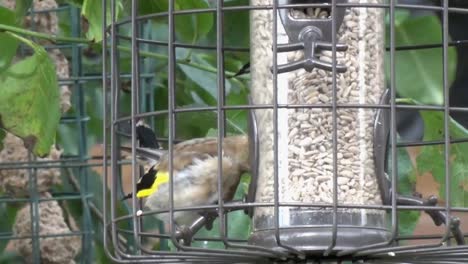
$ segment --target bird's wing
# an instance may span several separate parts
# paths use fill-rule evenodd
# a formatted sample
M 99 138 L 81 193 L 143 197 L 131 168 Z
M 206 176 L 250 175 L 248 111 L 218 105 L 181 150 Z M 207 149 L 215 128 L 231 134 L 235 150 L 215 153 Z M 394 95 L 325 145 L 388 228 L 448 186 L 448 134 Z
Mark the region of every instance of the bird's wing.
M 178 152 L 174 159 L 173 166 L 174 170 L 173 175 L 173 196 L 174 208 L 178 209 L 190 206 L 212 205 L 218 201 L 218 157 L 204 153 L 192 152 Z M 222 157 L 223 179 L 223 200 L 226 201 L 232 200 L 240 178 L 239 166 L 229 157 Z M 170 186 L 169 181 L 159 186 L 158 191 L 150 195 L 145 202 L 145 207 L 154 210 L 165 210 L 169 209 Z M 194 220 L 193 211 L 180 211 L 175 214 L 175 221 L 180 224 L 182 223 L 189 224 Z M 167 157 L 164 157 L 156 167 L 159 173 L 167 171 L 168 167 Z M 164 214 L 157 217 L 164 217 Z
M 139 120 L 136 125 L 136 135 L 138 140 L 141 147 L 153 149 L 160 149 L 160 146 L 158 141 L 157 140 L 156 135 L 153 129 L 145 123 L 144 122 L 143 120 Z
M 197 161 L 203 161 L 214 156 L 207 153 L 191 151 L 174 151 L 173 160 L 173 170 L 177 172 L 181 171 L 188 167 L 192 165 Z M 157 166 L 158 171 L 169 171 L 169 156 L 167 152 L 165 155 L 161 157 L 159 164 Z
M 214 203 L 218 200 L 217 172 L 218 172 L 218 158 L 206 154 L 192 153 L 183 153 L 177 157 L 178 162 L 174 164 L 173 184 L 174 198 L 174 207 L 183 207 L 195 205 L 210 205 Z M 233 162 L 230 158 L 223 157 L 223 195 L 225 200 L 231 199 L 239 181 L 239 172 Z M 159 186 L 158 191 L 150 196 L 145 205 L 151 209 L 168 209 L 169 186 L 168 182 Z M 158 173 L 164 172 L 168 165 L 163 160 L 157 166 Z
M 136 147 L 136 154 L 140 157 L 144 159 L 158 161 L 164 156 L 167 154 L 167 150 L 158 149 L 154 149 L 141 147 Z
M 158 149 L 152 149 L 148 148 L 136 147 L 135 152 L 137 156 L 139 162 L 140 162 L 144 165 L 149 163 L 150 166 L 154 165 L 159 162 L 160 159 L 165 156 L 167 152 L 166 150 Z M 127 146 L 121 146 L 121 149 L 126 152 L 131 153 L 132 153 L 132 148 Z

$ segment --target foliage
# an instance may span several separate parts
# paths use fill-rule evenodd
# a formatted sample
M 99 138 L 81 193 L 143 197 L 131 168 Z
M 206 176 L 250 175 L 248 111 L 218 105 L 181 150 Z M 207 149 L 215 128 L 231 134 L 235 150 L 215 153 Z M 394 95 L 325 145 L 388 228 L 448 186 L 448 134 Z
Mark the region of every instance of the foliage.
M 33 0 L 16 0 L 15 2 L 16 6 L 15 10 L 16 22 L 17 24 L 21 24 L 23 18 L 27 13 L 33 2 Z
M 443 72 L 442 65 L 443 59 L 442 48 L 432 48 L 430 49 L 416 49 L 397 51 L 394 58 L 396 65 L 395 70 L 397 92 L 402 97 L 414 99 L 424 104 L 443 105 Z M 408 11 L 403 11 L 396 17 L 395 34 L 395 45 L 398 47 L 413 45 L 432 44 L 442 43 L 442 33 L 441 24 L 437 16 L 429 15 L 414 18 L 409 16 Z M 449 86 L 454 80 L 456 71 L 457 59 L 455 47 L 449 47 L 448 51 L 447 64 L 448 80 Z M 387 77 L 389 77 L 389 73 L 390 53 L 388 51 L 387 56 Z M 389 36 L 387 36 L 387 43 L 389 47 Z M 424 30 L 425 34 L 420 34 L 421 30 Z M 391 30 L 387 30 L 388 35 Z
M 0 85 L 2 88 L 2 95 L 0 98 L 0 114 L 3 128 L 8 131 L 20 137 L 25 141 L 25 145 L 32 150 L 37 156 L 45 156 L 49 151 L 51 146 L 55 139 L 55 133 L 60 119 L 59 96 L 59 92 L 56 77 L 55 68 L 44 48 L 27 39 L 21 37 L 12 33 L 6 33 L 31 47 L 35 51 L 33 55 L 12 65 L 0 73 Z
M 443 105 L 443 79 L 442 48 L 433 48 L 429 49 L 422 49 L 395 51 L 395 65 L 396 90 L 399 96 L 410 100 L 399 100 L 418 105 L 426 104 Z M 395 12 L 395 47 L 442 43 L 441 23 L 435 15 L 427 15 L 413 18 L 407 10 Z M 445 166 L 443 160 L 437 150 L 439 147 L 425 146 L 417 161 L 417 168 L 413 168 L 406 151 L 398 150 L 398 183 L 399 193 L 411 195 L 414 188 L 416 169 L 421 173 L 428 171 L 432 171 L 438 183 L 444 186 L 442 173 L 436 170 L 431 170 Z M 443 127 L 439 118 L 441 113 L 431 112 L 421 112 L 424 122 L 424 140 L 441 140 L 441 134 L 434 134 Z M 402 234 L 412 234 L 420 215 L 417 211 L 405 211 L 399 213 L 399 229 Z M 451 47 L 448 49 L 447 70 L 449 85 L 453 82 L 456 72 L 457 58 L 455 48 Z M 390 80 L 390 52 L 387 52 L 386 65 L 386 76 L 389 83 Z M 387 46 L 390 46 L 390 28 L 387 22 Z M 460 184 L 460 181 L 453 178 L 452 184 Z M 460 160 L 464 155 L 458 155 Z M 451 123 L 456 122 L 451 119 Z
M 449 160 L 448 162 L 450 174 L 449 183 L 450 181 L 450 205 L 456 207 L 464 207 L 468 206 L 468 143 L 458 143 L 450 145 L 449 152 Z M 433 146 L 424 146 L 417 160 L 417 168 L 420 173 L 431 172 L 435 179 L 440 185 L 440 195 L 443 200 L 447 194 L 445 191 L 446 184 L 445 175 L 445 149 L 444 145 L 435 145 Z M 424 141 L 432 141 L 443 140 L 444 136 L 444 114 L 440 112 L 421 111 L 422 116 L 425 124 L 425 129 Z M 459 124 L 453 119 L 449 117 L 448 124 L 449 136 L 450 140 L 459 139 L 464 139 L 468 138 L 468 130 Z
M 88 0 L 84 0 L 82 4 L 82 14 L 87 20 L 89 24 L 89 28 L 86 37 L 90 40 L 96 42 L 101 42 L 103 38 L 102 31 L 103 22 L 102 11 L 102 1 Z M 106 1 L 107 5 L 106 27 L 110 25 L 112 21 L 111 12 L 111 1 Z M 120 1 L 116 1 L 116 20 L 118 19 L 123 7 Z
M 230 239 L 247 239 L 251 231 L 251 221 L 250 217 L 245 214 L 243 210 L 237 210 L 227 214 L 227 232 L 226 237 Z M 208 230 L 204 228 L 197 233 L 196 238 L 220 238 L 220 229 L 219 218 L 214 221 L 212 230 Z M 234 200 L 242 200 L 247 193 L 250 180 L 250 175 L 246 174 L 242 178 L 235 195 Z M 202 241 L 197 241 L 193 243 L 193 247 L 211 248 L 215 248 L 224 249 L 225 247 L 224 242 Z
M 10 131 L 24 137 L 32 134 L 37 140 L 34 150 L 39 155 L 45 154 L 54 140 L 58 119 L 57 83 L 54 70 L 43 48 L 31 41 L 9 32 L 0 32 L 0 42 L 3 50 L 0 54 L 0 79 L 2 90 L 0 98 L 0 112 L 4 126 Z M 396 89 L 401 97 L 409 98 L 412 103 L 441 105 L 443 101 L 442 82 L 442 53 L 440 48 L 426 49 L 396 52 Z M 187 48 L 176 48 L 177 60 L 175 75 L 176 90 L 175 101 L 177 108 L 216 106 L 219 95 L 217 75 L 217 54 L 213 51 L 204 51 Z M 167 47 L 142 44 L 140 56 L 143 71 L 155 76 L 141 82 L 148 87 L 150 97 L 141 110 L 148 111 L 167 109 Z M 407 11 L 397 11 L 395 30 L 396 46 L 442 43 L 441 23 L 435 15 L 411 17 Z M 215 13 L 206 12 L 194 14 L 175 15 L 176 42 L 188 44 L 213 45 L 217 39 Z M 178 138 L 192 138 L 217 133 L 217 114 L 213 111 L 200 113 L 185 113 L 176 115 L 177 129 L 176 133 Z M 249 46 L 249 12 L 245 10 L 226 10 L 224 17 L 225 46 L 245 48 Z M 103 40 L 102 30 L 101 1 L 89 0 L 63 0 L 81 8 L 81 13 L 89 25 L 84 39 L 74 39 L 86 44 L 98 44 Z M 460 206 L 465 204 L 466 180 L 465 144 L 458 144 L 451 147 L 452 195 L 454 205 Z M 88 145 L 98 141 L 102 138 L 102 93 L 99 83 L 92 83 L 85 93 L 87 107 L 91 120 L 87 134 Z M 444 197 L 445 176 L 442 146 L 424 147 L 416 162 L 419 172 L 432 171 L 441 188 Z M 248 78 L 230 78 L 225 80 L 224 87 L 227 105 L 241 105 L 247 103 L 248 88 Z M 399 149 L 398 154 L 398 164 L 399 192 L 405 194 L 411 194 L 415 183 L 415 173 L 406 151 Z M 425 123 L 425 140 L 440 140 L 443 136 L 443 117 L 440 112 L 421 112 Z M 165 42 L 168 38 L 168 17 L 153 17 L 142 29 L 143 36 Z M 17 27 L 32 0 L 22 0 L 14 13 L 0 6 L 0 24 Z M 246 111 L 231 110 L 226 112 L 228 133 L 245 133 L 247 125 Z M 69 126 L 59 126 L 59 141 L 65 149 L 65 153 L 77 153 L 76 139 L 80 131 Z M 250 58 L 247 52 L 226 52 L 223 57 L 227 76 L 242 67 Z M 168 0 L 139 1 L 139 14 L 149 14 L 168 11 Z M 400 233 L 411 234 L 419 217 L 419 213 L 409 212 L 400 213 Z M 203 0 L 175 0 L 175 10 L 205 9 L 212 6 L 211 1 Z M 122 41 L 119 45 L 119 65 L 122 72 L 129 72 L 131 64 L 128 41 Z M 230 228 L 250 227 L 250 219 L 240 211 L 229 213 Z M 11 63 L 20 42 L 30 46 L 34 52 L 32 56 L 12 65 Z M 457 63 L 454 47 L 448 50 L 447 66 L 449 85 L 453 80 Z M 153 119 L 159 137 L 168 135 L 167 116 L 159 116 Z M 56 39 L 66 41 L 64 37 L 70 35 L 72 26 L 65 15 L 59 18 L 61 35 Z M 450 118 L 450 136 L 454 138 L 467 138 L 466 130 Z M 117 18 L 129 16 L 129 0 L 116 0 Z M 94 202 L 101 211 L 100 197 L 103 183 L 95 180 L 90 191 L 95 194 Z M 231 238 L 245 239 L 249 233 L 249 228 L 227 230 Z M 197 234 L 201 237 L 219 237 L 218 223 L 210 231 L 204 230 Z M 122 93 L 122 116 L 129 113 L 129 95 Z M 242 198 L 249 179 L 247 174 L 236 192 L 236 198 Z M 101 70 L 94 59 L 84 60 L 84 69 Z M 97 263 L 108 263 L 101 244 L 97 243 L 96 251 L 101 253 Z M 213 242 L 197 242 L 195 246 L 217 248 L 223 245 Z M 248 0 L 225 1 L 225 6 L 246 5 Z M 127 36 L 132 32 L 125 26 L 118 33 Z M 107 9 L 106 25 L 111 24 L 110 5 Z M 88 48 L 99 55 L 100 47 L 92 45 Z M 387 77 L 389 77 L 389 53 L 387 53 Z M 119 215 L 129 211 L 121 206 Z M 91 179 L 98 180 L 98 176 L 89 173 Z M 71 209 L 80 218 L 80 210 Z M 20 91 L 22 96 L 12 96 Z M 77 202 L 73 209 L 80 209 Z M 99 219 L 93 219 L 93 223 L 99 223 Z M 0 129 L 0 140 L 4 132 Z M 12 128 L 13 123 L 20 124 Z
M 403 195 L 407 195 L 411 196 L 414 192 L 414 187 L 416 183 L 416 175 L 408 153 L 406 149 L 400 148 L 397 152 L 397 162 L 398 184 L 398 193 Z M 400 224 L 398 226 L 400 235 L 411 235 L 415 228 L 420 216 L 420 211 L 398 211 L 398 220 Z M 389 154 L 388 165 L 389 170 L 388 174 L 391 175 L 391 157 Z M 391 221 L 389 217 L 389 222 Z
M 0 32 L 0 41 L 4 50 L 0 54 L 0 72 L 4 71 L 10 64 L 16 53 L 17 48 L 19 44 L 18 40 L 6 32 Z M 4 7 L 0 6 L 0 23 L 7 25 L 14 26 L 16 25 L 16 17 L 14 12 Z

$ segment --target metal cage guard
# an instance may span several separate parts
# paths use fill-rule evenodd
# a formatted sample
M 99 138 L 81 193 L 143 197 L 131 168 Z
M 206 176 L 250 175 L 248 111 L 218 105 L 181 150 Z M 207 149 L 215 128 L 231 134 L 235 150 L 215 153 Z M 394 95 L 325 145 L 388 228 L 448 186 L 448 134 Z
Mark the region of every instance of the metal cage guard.
M 143 16 L 138 13 L 138 0 L 132 0 L 130 19 L 116 21 L 116 0 L 103 0 L 102 17 L 108 17 L 106 6 L 110 3 L 110 27 L 102 30 L 109 37 L 103 41 L 103 58 L 111 62 L 103 65 L 103 83 L 106 103 L 105 116 L 105 147 L 110 149 L 110 173 L 104 165 L 105 183 L 109 178 L 110 186 L 104 188 L 104 215 L 106 230 L 104 237 L 107 253 L 116 263 L 176 263 L 184 261 L 206 263 L 249 263 L 325 261 L 330 260 L 339 261 L 394 263 L 448 263 L 462 263 L 467 262 L 465 241 L 466 235 L 461 230 L 462 223 L 452 212 L 468 212 L 468 208 L 455 208 L 450 205 L 450 167 L 445 170 L 446 189 L 443 206 L 437 206 L 437 199 L 434 195 L 426 199 L 416 196 L 393 194 L 399 180 L 395 171 L 387 169 L 387 155 L 391 158 L 391 168 L 396 166 L 397 148 L 405 145 L 397 143 L 396 111 L 406 107 L 396 102 L 395 53 L 413 46 L 397 47 L 395 40 L 395 9 L 412 9 L 435 10 L 441 13 L 444 42 L 439 45 L 446 56 L 448 45 L 448 16 L 450 12 L 468 15 L 468 9 L 449 7 L 448 0 L 444 0 L 440 6 L 401 4 L 393 0 L 383 4 L 360 4 L 345 0 L 317 1 L 308 2 L 279 0 L 263 6 L 230 6 L 221 0 L 211 1 L 211 6 L 198 10 L 177 10 L 175 1 L 168 1 L 168 11 Z M 224 58 L 228 52 L 248 52 L 248 47 L 229 47 L 224 44 L 225 13 L 246 11 L 267 10 L 273 13 L 273 22 L 272 37 L 277 38 L 277 21 L 291 28 L 289 32 L 290 43 L 277 45 L 276 38 L 272 44 L 274 54 L 304 50 L 304 60 L 278 65 L 276 55 L 267 70 L 276 74 L 285 73 L 302 68 L 309 72 L 318 69 L 333 73 L 335 93 L 337 74 L 347 72 L 348 68 L 336 60 L 331 62 L 320 61 L 317 55 L 322 51 L 331 52 L 336 59 L 336 52 L 349 52 L 347 43 L 338 43 L 337 34 L 347 8 L 374 8 L 388 10 L 390 21 L 390 45 L 387 49 L 390 55 L 390 65 L 389 88 L 378 104 L 345 103 L 337 102 L 336 97 L 329 103 L 305 104 L 285 104 L 274 101 L 270 104 L 254 104 L 250 96 L 246 105 L 227 105 L 225 96 L 226 80 L 238 77 L 226 72 Z M 269 202 L 256 202 L 259 170 L 258 165 L 260 157 L 258 111 L 267 109 L 277 113 L 282 109 L 328 109 L 337 119 L 339 109 L 377 109 L 373 131 L 376 176 L 382 201 L 382 205 L 343 205 L 334 198 L 330 204 L 291 202 L 280 201 L 277 188 L 273 200 Z M 172 205 L 168 210 L 137 212 L 143 207 L 139 201 L 133 200 L 127 213 L 118 212 L 117 208 L 122 192 L 120 184 L 121 172 L 120 142 L 122 138 L 131 139 L 131 146 L 126 149 L 131 152 L 133 186 L 141 173 L 137 167 L 137 155 L 148 155 L 138 145 L 134 126 L 139 119 L 168 116 L 167 137 L 157 137 L 162 142 L 167 142 L 169 157 L 174 155 L 174 144 L 179 142 L 176 133 L 179 113 L 216 112 L 217 135 L 218 143 L 227 134 L 225 130 L 225 111 L 242 110 L 247 112 L 250 155 L 251 179 L 245 200 L 224 202 L 219 194 L 218 204 L 177 208 Z M 216 91 L 218 95 L 216 105 L 181 108 L 176 105 L 176 95 L 178 64 L 190 63 L 176 56 L 178 48 L 184 48 L 216 51 Z M 279 212 L 284 208 L 312 208 L 322 211 L 331 208 L 329 228 L 331 236 L 327 251 L 307 252 L 285 242 L 280 235 L 286 230 L 280 226 Z M 391 224 L 388 237 L 384 242 L 340 251 L 334 251 L 339 235 L 338 210 L 344 208 L 387 211 Z M 167 65 L 167 109 L 156 110 L 155 105 L 140 108 L 151 96 L 154 104 L 155 93 L 142 93 L 142 80 L 146 78 L 141 71 L 143 45 L 167 48 Z M 228 213 L 242 210 L 251 218 L 257 208 L 270 208 L 274 209 L 271 247 L 247 243 L 247 239 L 232 238 L 229 233 Z M 403 208 L 427 212 L 436 226 L 446 224 L 446 233 L 428 236 L 412 235 L 404 238 L 408 240 L 441 239 L 435 243 L 427 243 L 419 246 L 403 244 L 398 231 L 398 214 Z M 214 14 L 216 45 L 182 43 L 176 36 L 177 17 L 204 14 Z M 124 113 L 120 95 L 119 41 L 131 41 L 132 73 L 131 113 Z M 154 214 L 168 213 L 173 219 L 176 212 L 183 211 L 210 212 L 201 216 L 187 229 L 179 229 L 171 222 L 167 232 L 150 232 L 143 227 Z M 299 8 L 329 8 L 332 18 L 318 21 L 314 26 L 290 17 L 288 10 Z M 147 20 L 160 18 L 167 19 L 168 37 L 167 41 L 156 40 L 144 34 L 143 25 Z M 446 77 L 443 86 L 445 100 L 443 106 L 414 106 L 410 109 L 443 111 L 446 121 L 451 111 L 466 111 L 466 109 L 451 107 L 448 101 L 448 82 Z M 449 145 L 454 144 L 449 135 L 449 125 L 445 120 L 444 129 L 445 163 L 449 164 Z M 148 248 L 143 245 L 148 238 L 167 242 L 173 248 Z M 220 230 L 218 236 L 206 238 L 195 235 L 203 227 Z M 220 242 L 221 248 L 206 248 L 195 245 L 200 241 Z M 125 37 L 120 31 L 127 26 L 131 26 L 131 35 Z M 124 123 L 131 124 L 131 131 L 121 132 Z M 447 77 L 447 55 L 443 61 L 444 76 Z M 172 187 L 170 193 L 172 203 L 176 194 Z M 274 180 L 278 187 L 279 175 L 275 172 Z M 215 219 L 219 219 L 217 228 L 212 224 Z M 222 171 L 221 162 L 218 162 L 218 171 Z M 217 150 L 221 154 L 224 148 L 220 146 Z M 338 177 L 335 173 L 332 178 L 336 182 Z M 274 141 L 278 142 L 278 135 L 274 135 Z M 457 245 L 449 244 L 453 238 Z M 169 170 L 175 165 L 170 161 Z M 277 93 L 278 84 L 273 83 Z M 158 131 L 159 127 L 151 126 Z

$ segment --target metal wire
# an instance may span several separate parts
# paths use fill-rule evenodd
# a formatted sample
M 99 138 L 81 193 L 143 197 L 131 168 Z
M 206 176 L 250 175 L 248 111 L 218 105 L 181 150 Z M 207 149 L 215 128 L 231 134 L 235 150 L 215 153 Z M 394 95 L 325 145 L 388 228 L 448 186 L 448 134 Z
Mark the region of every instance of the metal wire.
M 71 155 L 63 155 L 58 161 L 39 161 L 30 153 L 28 162 L 20 162 L 0 163 L 0 170 L 23 169 L 27 170 L 29 181 L 29 197 L 20 198 L 4 194 L 0 199 L 0 205 L 11 208 L 24 204 L 31 204 L 31 236 L 17 235 L 12 232 L 5 232 L 0 235 L 0 242 L 16 240 L 32 239 L 32 253 L 29 262 L 34 263 L 42 263 L 41 248 L 42 239 L 56 237 L 79 236 L 82 242 L 82 252 L 77 260 L 78 263 L 92 263 L 94 252 L 92 248 L 94 228 L 91 218 L 90 202 L 96 195 L 90 192 L 88 178 L 88 167 L 99 165 L 103 163 L 90 163 L 88 153 L 87 123 L 90 119 L 86 109 L 85 90 L 91 81 L 101 79 L 85 75 L 82 68 L 83 60 L 81 52 L 82 45 L 76 44 L 55 44 L 53 45 L 46 45 L 46 49 L 58 49 L 64 54 L 68 54 L 70 69 L 70 77 L 65 79 L 59 79 L 59 85 L 69 85 L 72 95 L 73 112 L 68 114 L 61 119 L 60 127 L 75 127 L 78 136 L 72 144 L 77 148 L 77 152 Z M 78 220 L 80 230 L 57 234 L 44 234 L 41 230 L 39 204 L 48 201 L 67 201 L 78 203 L 82 206 L 82 218 Z M 52 197 L 48 198 L 41 197 L 38 187 L 38 181 L 41 176 L 37 173 L 39 169 L 51 169 L 53 168 L 61 169 L 61 174 L 66 175 L 65 170 L 70 170 L 78 182 L 79 191 L 67 191 L 63 192 L 51 191 Z M 39 14 L 54 13 L 58 15 L 63 14 L 70 18 L 71 32 L 72 37 L 80 37 L 80 10 L 72 5 L 63 5 L 57 8 L 38 10 L 30 9 L 28 15 L 32 16 Z M 36 30 L 36 23 L 30 23 L 30 30 Z M 61 179 L 67 179 L 64 175 Z M 20 50 L 25 51 L 22 47 Z
M 154 14 L 138 15 L 138 0 L 132 0 L 131 17 L 115 21 L 115 0 L 111 0 L 110 55 L 111 102 L 106 110 L 111 116 L 110 130 L 105 131 L 105 138 L 110 136 L 111 161 L 110 190 L 111 201 L 104 204 L 105 212 L 110 208 L 110 218 L 105 217 L 105 223 L 112 231 L 109 238 L 104 233 L 104 239 L 107 252 L 114 261 L 121 263 L 157 263 L 189 261 L 197 262 L 210 261 L 217 263 L 251 262 L 314 260 L 359 261 L 381 263 L 467 263 L 466 246 L 455 245 L 451 219 L 455 212 L 468 212 L 468 208 L 451 205 L 452 173 L 450 169 L 451 146 L 468 142 L 468 138 L 450 138 L 450 112 L 466 113 L 468 108 L 451 106 L 449 102 L 448 48 L 466 46 L 468 40 L 449 40 L 449 13 L 468 14 L 468 9 L 451 7 L 448 0 L 443 0 L 441 5 L 401 4 L 394 0 L 384 4 L 371 4 L 343 3 L 333 0 L 322 3 L 299 3 L 279 5 L 277 0 L 273 0 L 271 5 L 257 6 L 226 6 L 223 0 L 212 1 L 216 7 L 182 10 L 177 10 L 175 1 L 168 1 L 168 10 Z M 174 200 L 177 193 L 174 187 L 174 144 L 180 141 L 176 134 L 177 116 L 186 113 L 212 112 L 216 114 L 216 137 L 220 143 L 226 135 L 226 112 L 233 110 L 255 110 L 273 111 L 273 148 L 274 172 L 273 176 L 274 198 L 271 202 L 249 202 L 234 204 L 223 201 L 222 178 L 223 162 L 218 158 L 218 203 L 214 205 L 192 206 L 180 208 L 174 206 Z M 308 7 L 330 8 L 332 17 L 332 99 L 330 104 L 282 104 L 278 98 L 278 46 L 277 11 L 286 8 L 304 8 Z M 279 161 L 278 114 L 285 109 L 315 109 L 329 110 L 332 115 L 332 145 L 333 175 L 332 202 L 328 204 L 292 202 L 281 202 L 279 193 L 280 177 L 278 167 Z M 338 102 L 337 89 L 337 41 L 336 9 L 351 8 L 380 8 L 388 12 L 390 21 L 389 46 L 385 48 L 389 55 L 389 78 L 390 100 L 388 104 L 344 103 Z M 340 204 L 338 197 L 338 122 L 340 109 L 381 109 L 389 112 L 389 146 L 391 190 L 393 194 L 387 204 L 381 205 L 353 204 Z M 227 12 L 267 10 L 272 12 L 273 55 L 272 59 L 273 99 L 271 104 L 239 105 L 226 105 L 226 79 L 234 73 L 226 72 L 225 57 L 227 52 L 248 52 L 249 47 L 234 47 L 225 45 L 224 17 Z M 158 119 L 167 119 L 167 135 L 157 139 L 167 143 L 169 162 L 169 210 L 145 210 L 137 218 L 137 212 L 142 206 L 133 198 L 131 214 L 118 214 L 116 210 L 121 189 L 118 185 L 121 175 L 120 168 L 122 161 L 118 154 L 120 147 L 119 137 L 130 138 L 133 151 L 137 146 L 135 124 L 140 118 L 148 118 L 154 127 Z M 445 196 L 443 205 L 398 205 L 398 148 L 431 145 L 444 145 Z M 396 55 L 398 51 L 429 49 L 442 48 L 443 88 L 444 99 L 442 105 L 405 105 L 397 102 Z M 177 108 L 176 91 L 180 88 L 176 81 L 177 67 L 182 61 L 177 55 L 177 49 L 186 49 L 216 52 L 216 105 Z M 319 226 L 330 230 L 330 242 L 327 247 L 319 252 L 307 252 L 285 242 L 282 232 L 287 229 L 280 222 L 281 209 L 286 207 L 330 209 L 332 214 L 331 222 L 327 225 Z M 385 210 L 390 220 L 388 228 L 389 236 L 383 242 L 345 250 L 338 249 L 340 225 L 338 211 L 343 208 Z M 274 248 L 280 248 L 281 252 L 274 253 L 269 247 L 249 245 L 247 239 L 237 239 L 229 236 L 228 212 L 246 208 L 272 208 L 274 212 L 272 228 L 274 235 Z M 433 11 L 441 13 L 442 43 L 426 43 L 415 45 L 397 46 L 395 23 L 397 9 Z M 215 211 L 219 219 L 219 237 L 195 237 L 194 241 L 217 241 L 223 245 L 224 249 L 210 249 L 180 243 L 174 221 L 176 213 L 183 211 L 200 211 L 205 210 Z M 434 111 L 444 113 L 443 139 L 427 141 L 402 141 L 397 138 L 397 110 Z M 152 87 L 142 80 L 150 76 L 142 67 L 143 47 L 147 47 L 147 51 L 157 48 L 167 48 L 167 58 L 161 57 L 167 63 L 167 110 L 154 105 L 156 96 Z M 443 232 L 423 235 L 401 235 L 399 229 L 399 213 L 404 211 L 443 211 L 448 219 Z M 213 14 L 216 18 L 216 43 L 184 43 L 176 38 L 177 17 Z M 131 112 L 126 114 L 121 113 L 119 81 L 123 77 L 118 68 L 119 53 L 116 46 L 119 41 L 130 41 L 132 56 L 132 77 Z M 151 232 L 144 229 L 143 220 L 162 213 L 169 213 L 169 230 L 163 233 Z M 163 40 L 142 34 L 152 19 L 167 19 L 168 40 Z M 147 238 L 159 239 L 160 243 L 170 241 L 174 247 L 174 251 L 146 249 L 142 241 Z M 136 192 L 136 180 L 139 174 L 134 150 L 131 156 L 133 193 Z M 119 234 L 133 235 L 135 242 L 122 246 L 118 239 Z M 132 125 L 131 134 L 120 133 L 118 127 L 130 121 Z M 123 34 L 118 30 L 130 26 L 132 30 L 130 35 Z M 222 156 L 224 145 L 219 144 L 217 150 L 218 156 Z M 121 223 L 131 223 L 131 228 L 120 228 Z M 107 78 L 107 65 L 103 69 L 103 78 Z M 108 93 L 107 82 L 103 81 L 104 91 Z M 406 244 L 420 240 L 423 244 Z M 109 190 L 104 189 L 105 199 Z M 103 7 L 103 18 L 107 10 Z M 318 227 L 308 224 L 307 228 Z

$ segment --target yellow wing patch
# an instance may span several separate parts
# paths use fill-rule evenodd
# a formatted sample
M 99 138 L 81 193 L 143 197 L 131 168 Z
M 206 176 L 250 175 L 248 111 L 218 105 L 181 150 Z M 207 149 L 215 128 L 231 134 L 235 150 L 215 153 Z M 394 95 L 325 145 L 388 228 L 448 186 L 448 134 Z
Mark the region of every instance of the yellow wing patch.
M 156 175 L 156 179 L 152 185 L 151 188 L 141 190 L 137 192 L 137 198 L 143 198 L 149 196 L 154 193 L 158 191 L 159 186 L 169 181 L 169 176 L 168 172 L 158 172 Z

